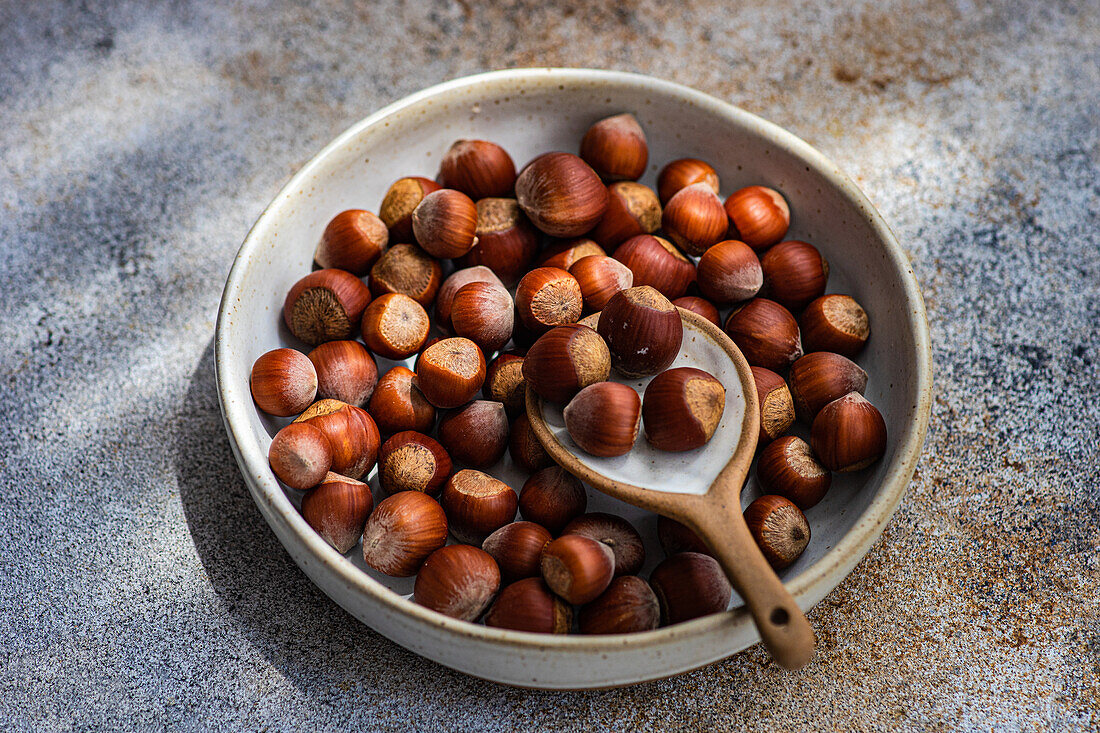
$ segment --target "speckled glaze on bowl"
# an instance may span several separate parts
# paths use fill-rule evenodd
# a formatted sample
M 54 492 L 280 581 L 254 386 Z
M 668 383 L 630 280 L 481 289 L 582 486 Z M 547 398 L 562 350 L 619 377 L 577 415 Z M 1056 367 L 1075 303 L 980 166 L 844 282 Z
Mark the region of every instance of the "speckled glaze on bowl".
M 472 675 L 513 685 L 548 688 L 581 688 L 618 686 L 669 676 L 724 658 L 759 641 L 753 624 L 736 596 L 728 612 L 645 633 L 616 636 L 547 636 L 489 628 L 450 619 L 407 601 L 412 579 L 391 579 L 365 570 L 358 547 L 342 557 L 309 528 L 296 510 L 297 491 L 288 496 L 268 468 L 266 453 L 271 436 L 281 423 L 257 412 L 249 394 L 249 369 L 257 356 L 274 347 L 294 344 L 279 315 L 286 290 L 309 269 L 316 241 L 330 217 L 348 207 L 376 209 L 390 182 L 403 175 L 434 176 L 441 156 L 457 137 L 487 138 L 503 145 L 520 165 L 544 150 L 576 150 L 583 132 L 595 119 L 632 110 L 647 132 L 651 162 L 643 181 L 653 185 L 658 168 L 670 159 L 689 156 L 707 159 L 720 172 L 723 196 L 743 185 L 759 183 L 782 189 L 793 209 L 790 236 L 817 244 L 832 264 L 829 291 L 853 294 L 871 313 L 873 337 L 859 360 L 871 375 L 867 395 L 882 411 L 890 433 L 887 456 L 867 471 L 838 477 L 826 499 L 807 513 L 814 534 L 805 554 L 781 575 L 800 607 L 808 610 L 826 596 L 869 550 L 900 502 L 923 444 L 930 408 L 931 359 L 923 302 L 909 263 L 884 221 L 853 183 L 809 145 L 775 125 L 690 88 L 640 75 L 580 69 L 519 69 L 461 78 L 414 94 L 375 113 L 339 136 L 296 174 L 263 213 L 246 238 L 229 275 L 219 313 L 216 338 L 217 381 L 224 420 L 237 461 L 261 513 L 302 570 L 339 605 L 383 635 L 424 656 Z M 588 509 L 617 511 L 638 524 L 651 543 L 644 576 L 662 556 L 654 540 L 653 516 L 594 494 Z M 502 465 L 503 477 L 518 489 L 522 476 Z M 742 495 L 746 504 L 759 494 L 751 482 Z

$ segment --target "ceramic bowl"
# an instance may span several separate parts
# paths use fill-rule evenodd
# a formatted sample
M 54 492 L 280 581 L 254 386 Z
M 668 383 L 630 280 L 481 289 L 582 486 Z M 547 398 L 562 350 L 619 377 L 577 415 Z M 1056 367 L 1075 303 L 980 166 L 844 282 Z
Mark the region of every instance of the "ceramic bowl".
M 456 138 L 484 138 L 503 144 L 519 165 L 546 150 L 576 150 L 586 128 L 598 118 L 631 110 L 647 132 L 651 161 L 643 181 L 653 186 L 658 168 L 670 159 L 688 156 L 709 160 L 721 176 L 723 196 L 744 185 L 760 183 L 783 191 L 793 211 L 790 237 L 814 242 L 832 264 L 829 291 L 853 294 L 870 312 L 873 336 L 859 361 L 871 375 L 867 395 L 883 412 L 890 436 L 885 459 L 855 475 L 838 476 L 825 500 L 807 512 L 814 536 L 802 557 L 781 575 L 800 607 L 808 610 L 825 597 L 869 550 L 899 504 L 923 443 L 930 407 L 930 349 L 922 299 L 910 265 L 884 221 L 853 183 L 812 147 L 777 126 L 690 88 L 640 75 L 594 70 L 532 69 L 494 72 L 446 82 L 398 101 L 349 128 L 304 166 L 272 201 L 247 236 L 229 274 L 220 309 L 216 337 L 217 382 L 224 420 L 237 461 L 260 512 L 298 565 L 334 601 L 381 634 L 423 656 L 475 676 L 513 685 L 548 688 L 585 688 L 624 685 L 673 675 L 724 658 L 759 641 L 751 620 L 735 596 L 730 611 L 642 634 L 600 637 L 539 635 L 489 628 L 447 618 L 408 601 L 412 579 L 389 579 L 365 568 L 358 547 L 342 557 L 311 530 L 298 513 L 299 492 L 285 491 L 269 470 L 266 455 L 270 437 L 282 423 L 256 411 L 249 394 L 249 372 L 254 359 L 272 347 L 296 344 L 282 324 L 281 305 L 290 285 L 310 270 L 313 248 L 330 217 L 347 207 L 376 210 L 390 182 L 404 175 L 434 176 L 443 153 Z M 644 577 L 663 556 L 655 541 L 655 517 L 590 491 L 589 509 L 619 512 L 637 524 L 650 543 Z M 518 489 L 524 476 L 503 464 L 501 475 Z M 746 504 L 759 494 L 751 484 L 742 494 Z

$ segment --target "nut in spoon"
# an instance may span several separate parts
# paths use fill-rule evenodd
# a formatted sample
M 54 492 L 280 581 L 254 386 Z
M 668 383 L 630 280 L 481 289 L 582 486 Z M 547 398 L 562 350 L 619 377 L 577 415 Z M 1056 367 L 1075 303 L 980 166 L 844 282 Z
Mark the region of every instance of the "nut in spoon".
M 532 429 L 550 456 L 573 475 L 605 494 L 676 520 L 693 529 L 708 545 L 747 606 L 766 648 L 780 666 L 798 670 L 809 662 L 815 649 L 815 638 L 808 620 L 761 553 L 746 524 L 741 509 L 740 495 L 755 451 L 759 430 L 759 409 L 754 380 L 747 361 L 727 335 L 705 318 L 680 308 L 684 332 L 682 351 L 672 366 L 692 366 L 708 371 L 726 386 L 726 409 L 712 439 L 702 447 L 682 453 L 657 452 L 641 438 L 629 454 L 612 458 L 593 457 L 577 447 L 566 433 L 560 407 L 544 401 L 528 387 L 525 404 Z M 647 380 L 619 380 L 641 391 Z

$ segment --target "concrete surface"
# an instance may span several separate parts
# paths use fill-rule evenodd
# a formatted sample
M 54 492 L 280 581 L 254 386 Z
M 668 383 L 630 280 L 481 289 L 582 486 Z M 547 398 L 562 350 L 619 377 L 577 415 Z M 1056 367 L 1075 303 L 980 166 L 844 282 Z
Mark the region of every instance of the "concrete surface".
M 866 2 L 831 11 L 815 3 L 642 2 L 629 11 L 609 3 L 473 2 L 105 4 L 89 1 L 0 4 L 0 373 L 5 389 L 0 415 L 0 726 L 11 728 L 536 729 L 590 726 L 613 729 L 1075 729 L 1100 727 L 1100 403 L 1100 26 L 1097 3 Z M 213 384 L 211 341 L 218 298 L 234 253 L 252 221 L 290 173 L 340 130 L 389 101 L 437 81 L 486 69 L 521 65 L 587 65 L 641 71 L 692 85 L 779 122 L 827 152 L 865 188 L 907 245 L 928 300 L 939 387 L 926 451 L 904 504 L 879 545 L 811 616 L 821 641 L 817 663 L 800 674 L 781 673 L 758 649 L 676 679 L 615 691 L 554 695 L 499 688 L 425 662 L 364 628 L 321 595 L 292 564 L 249 501 L 222 431 Z

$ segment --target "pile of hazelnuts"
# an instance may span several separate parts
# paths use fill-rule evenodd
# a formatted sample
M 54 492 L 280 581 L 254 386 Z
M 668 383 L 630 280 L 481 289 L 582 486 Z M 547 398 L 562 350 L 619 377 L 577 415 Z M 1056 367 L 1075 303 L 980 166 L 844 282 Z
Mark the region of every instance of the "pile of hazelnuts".
M 852 297 L 825 293 L 829 266 L 813 244 L 783 240 L 791 221 L 787 202 L 777 190 L 751 185 L 720 201 L 718 173 L 704 161 L 688 158 L 671 161 L 659 173 L 656 192 L 637 181 L 647 169 L 648 150 L 644 132 L 631 114 L 621 114 L 594 123 L 581 140 L 580 155 L 557 151 L 540 155 L 519 172 L 503 147 L 483 140 L 459 140 L 443 156 L 436 180 L 407 176 L 391 185 L 376 215 L 366 210 L 346 210 L 329 221 L 314 255 L 317 269 L 292 285 L 282 315 L 292 336 L 313 350 L 281 348 L 262 355 L 251 370 L 251 393 L 262 412 L 295 419 L 276 432 L 269 449 L 270 466 L 286 487 L 301 492 L 302 517 L 334 548 L 345 555 L 360 543 L 365 563 L 382 574 L 415 578 L 413 601 L 448 616 L 516 630 L 565 634 L 575 627 L 589 634 L 637 632 L 721 611 L 730 604 L 731 585 L 706 546 L 688 527 L 659 516 L 658 535 L 667 558 L 643 581 L 645 550 L 638 530 L 620 516 L 587 512 L 587 490 L 542 449 L 525 412 L 526 388 L 563 408 L 566 430 L 580 449 L 599 456 L 624 455 L 635 445 L 640 426 L 655 449 L 696 450 L 710 439 L 723 413 L 725 392 L 719 380 L 698 368 L 668 368 L 680 351 L 683 326 L 677 307 L 697 313 L 725 330 L 753 368 L 761 411 L 758 481 L 765 493 L 745 510 L 748 525 L 769 562 L 779 570 L 796 560 L 810 539 L 804 511 L 823 499 L 834 471 L 857 471 L 882 457 L 887 434 L 880 412 L 863 397 L 868 375 L 852 361 L 869 337 L 868 315 Z M 488 472 L 506 454 L 530 476 L 518 492 Z M 641 398 L 631 385 L 608 381 L 611 368 L 629 378 L 652 377 Z M 811 443 L 787 434 L 797 418 L 810 427 Z M 378 505 L 366 476 L 377 465 Z M 378 359 L 395 362 L 379 376 Z

